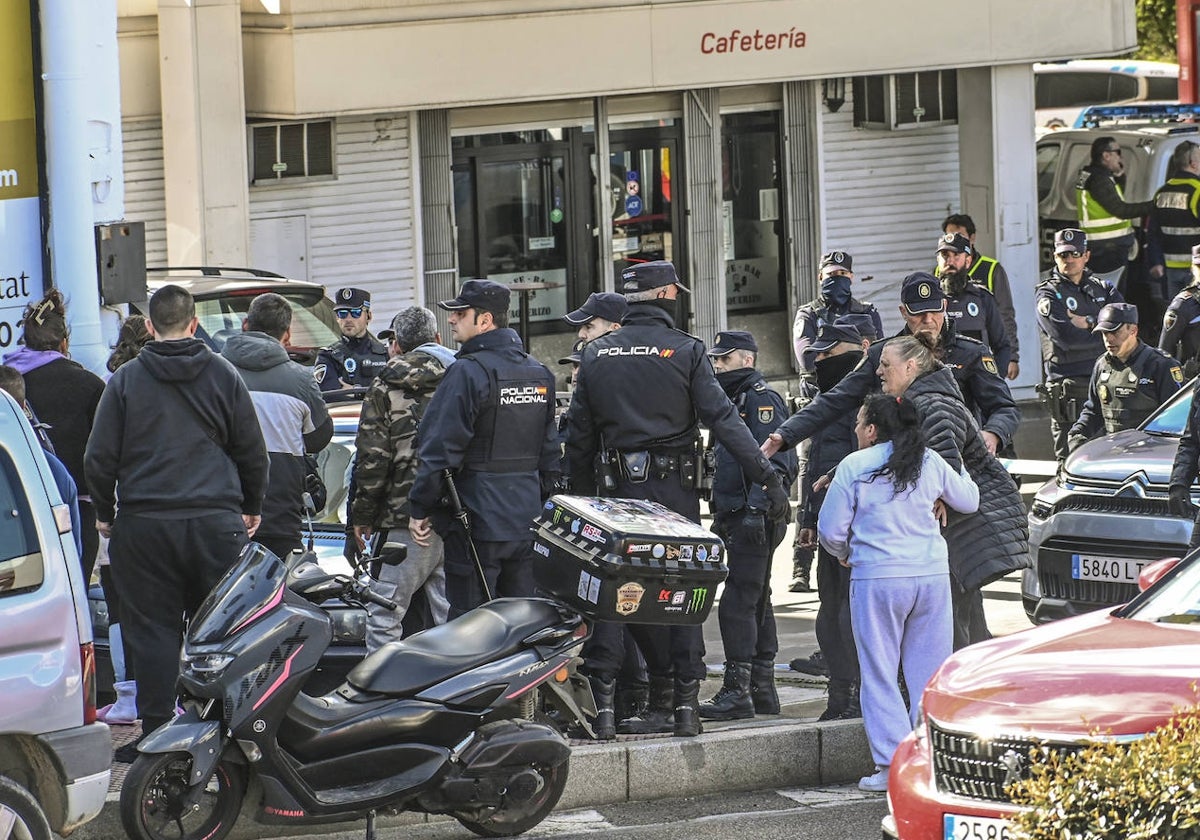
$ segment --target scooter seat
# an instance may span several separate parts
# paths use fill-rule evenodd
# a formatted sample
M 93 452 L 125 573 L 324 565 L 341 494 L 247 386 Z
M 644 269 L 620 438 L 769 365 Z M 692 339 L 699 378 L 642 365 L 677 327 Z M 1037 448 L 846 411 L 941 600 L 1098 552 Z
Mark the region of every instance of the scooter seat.
M 367 657 L 347 674 L 346 681 L 360 691 L 388 695 L 411 695 L 451 677 L 512 654 L 520 649 L 524 640 L 538 631 L 563 621 L 560 607 L 550 600 L 533 598 L 504 598 L 491 601 L 445 624 L 426 630 L 400 641 L 388 643 Z

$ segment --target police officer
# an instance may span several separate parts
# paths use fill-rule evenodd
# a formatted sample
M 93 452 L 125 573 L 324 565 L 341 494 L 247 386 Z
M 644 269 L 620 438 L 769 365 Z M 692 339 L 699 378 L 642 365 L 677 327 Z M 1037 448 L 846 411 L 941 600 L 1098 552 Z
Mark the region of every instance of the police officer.
M 1188 380 L 1200 373 L 1200 244 L 1191 248 L 1191 282 L 1176 295 L 1168 307 L 1163 319 L 1163 327 L 1158 347 L 1181 361 L 1184 379 Z
M 564 316 L 564 320 L 578 329 L 577 336 L 583 342 L 590 341 L 606 333 L 620 328 L 620 323 L 626 312 L 628 304 L 623 295 L 609 292 L 591 293 L 582 306 Z
M 428 545 L 434 527 L 445 541 L 446 590 L 451 619 L 481 604 L 486 599 L 478 576 L 485 575 L 489 591 L 496 596 L 525 596 L 533 593 L 531 520 L 539 514 L 544 489 L 549 492 L 558 476 L 560 450 L 554 426 L 554 374 L 526 353 L 516 332 L 507 327 L 510 293 L 507 286 L 490 280 L 467 280 L 456 297 L 437 304 L 450 313 L 449 322 L 460 349 L 424 413 L 418 429 L 418 466 L 410 496 L 410 534 L 419 545 Z M 443 474 L 451 470 L 471 527 L 469 535 L 441 501 L 447 489 Z
M 1124 168 L 1121 148 L 1112 136 L 1104 136 L 1096 139 L 1091 146 L 1089 164 L 1082 168 L 1076 185 L 1077 213 L 1079 228 L 1091 243 L 1094 252 L 1091 270 L 1106 275 L 1105 279 L 1120 285 L 1123 281 L 1126 266 L 1136 253 L 1137 241 L 1130 220 L 1153 213 L 1154 201 L 1126 203 L 1123 196 Z
M 860 301 L 852 296 L 851 287 L 853 278 L 851 254 L 843 251 L 834 251 L 824 255 L 819 264 L 820 293 L 817 298 L 799 307 L 793 323 L 793 339 L 796 358 L 803 373 L 812 374 L 815 354 L 808 350 L 822 324 L 834 321 L 838 316 L 849 313 L 866 313 L 872 316 L 877 334 L 882 335 L 883 330 L 881 317 L 872 303 Z
M 1169 486 L 1169 510 L 1172 516 L 1188 519 L 1194 523 L 1188 547 L 1189 552 L 1200 545 L 1200 519 L 1197 515 L 1197 509 L 1191 502 L 1191 488 L 1200 469 L 1200 389 L 1196 389 L 1192 398 L 1187 421 L 1174 459 Z
M 566 452 L 575 492 L 589 496 L 597 491 L 597 471 L 612 480 L 605 492 L 613 496 L 655 500 L 698 523 L 700 519 L 699 423 L 704 423 L 755 484 L 766 484 L 767 514 L 775 520 L 789 513 L 787 493 L 778 473 L 758 449 L 757 443 L 716 380 L 702 341 L 674 328 L 679 291 L 687 291 L 669 261 L 654 261 L 629 266 L 621 272 L 621 288 L 630 305 L 621 329 L 599 337 L 585 346 L 569 416 Z M 703 635 L 700 626 L 632 626 L 651 676 L 650 707 L 644 716 L 630 720 L 621 731 L 674 733 L 680 736 L 696 736 L 701 730 L 697 707 L 700 682 L 705 676 Z M 599 737 L 613 737 L 613 679 L 622 661 L 620 634 L 602 623 L 584 655 L 598 710 L 595 728 Z
M 897 335 L 924 333 L 935 341 L 939 360 L 950 367 L 963 394 L 964 401 L 979 421 L 985 442 L 993 454 L 1012 440 L 1020 421 L 1020 413 L 988 347 L 978 340 L 959 334 L 945 312 L 945 296 L 937 279 L 927 272 L 915 272 L 905 278 L 902 285 L 900 311 L 906 325 Z M 884 343 L 880 340 L 869 347 L 866 360 L 846 376 L 830 391 L 821 393 L 806 407 L 794 414 L 771 435 L 761 451 L 770 456 L 782 446 L 792 447 L 846 415 L 855 413 L 867 395 L 880 389 L 880 381 L 876 373 Z
M 1096 362 L 1089 385 L 1088 398 L 1078 419 L 1070 430 L 1069 441 L 1071 450 L 1101 432 L 1109 434 L 1136 427 L 1178 390 L 1184 380 L 1179 362 L 1166 353 L 1142 342 L 1138 336 L 1138 311 L 1134 305 L 1127 303 L 1113 303 L 1105 306 L 1099 313 L 1094 331 L 1101 334 L 1106 351 Z
M 1151 216 L 1150 233 L 1152 246 L 1149 251 L 1161 259 L 1163 263 L 1150 267 L 1151 276 L 1161 276 L 1165 267 L 1168 294 L 1173 297 L 1178 294 L 1189 282 L 1193 246 L 1200 244 L 1200 145 L 1184 140 L 1172 155 L 1173 171 L 1164 185 L 1157 190 L 1153 200 L 1154 208 Z
M 1007 369 L 1000 369 L 1001 376 L 1009 380 L 1015 380 L 1019 375 L 1019 338 L 1010 280 L 1004 267 L 993 257 L 982 255 L 976 245 L 977 229 L 971 216 L 963 213 L 949 214 L 942 222 L 942 233 L 959 233 L 967 237 L 972 250 L 968 271 L 970 279 L 993 295 L 1000 311 L 1005 330 L 1011 346 L 1011 358 Z
M 322 391 L 358 386 L 363 387 L 369 386 L 389 360 L 387 346 L 367 330 L 371 319 L 370 294 L 367 290 L 349 287 L 338 290 L 335 296 L 334 313 L 342 333 L 337 343 L 320 350 L 313 370 L 314 376 Z
M 725 538 L 729 573 L 717 612 L 725 656 L 724 684 L 712 699 L 700 705 L 700 717 L 713 720 L 748 719 L 757 714 L 779 714 L 780 708 L 774 680 L 774 664 L 778 643 L 770 593 L 771 558 L 786 532 L 786 522 L 769 519 L 765 513 L 768 503 L 763 488 L 748 480 L 742 467 L 720 442 L 715 446 L 716 466 L 710 506 L 714 517 L 714 531 Z M 784 398 L 768 386 L 762 374 L 754 368 L 758 347 L 751 333 L 743 331 L 719 332 L 709 352 L 717 380 L 756 440 L 761 443 L 787 416 Z M 771 462 L 786 487 L 797 478 L 797 458 L 790 449 L 774 455 Z
M 1035 289 L 1037 320 L 1040 334 L 1044 373 L 1044 389 L 1050 405 L 1052 434 L 1056 458 L 1062 463 L 1068 452 L 1068 433 L 1087 398 L 1087 380 L 1104 347 L 1100 336 L 1092 332 L 1101 309 L 1109 303 L 1125 302 L 1123 296 L 1109 283 L 1094 276 L 1087 267 L 1090 258 L 1089 240 L 1081 230 L 1067 228 L 1055 233 L 1055 268 Z
M 991 348 L 997 368 L 1002 374 L 1008 371 L 1011 358 L 1011 345 L 997 302 L 991 293 L 971 280 L 969 271 L 973 250 L 967 237 L 956 233 L 946 233 L 939 238 L 936 248 L 939 281 L 946 296 L 946 313 L 953 321 L 957 332 L 981 341 Z

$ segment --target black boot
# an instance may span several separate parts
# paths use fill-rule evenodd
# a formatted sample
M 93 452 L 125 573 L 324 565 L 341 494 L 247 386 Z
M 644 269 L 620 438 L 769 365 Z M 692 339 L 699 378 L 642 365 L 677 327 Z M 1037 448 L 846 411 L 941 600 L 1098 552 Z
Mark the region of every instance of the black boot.
M 750 692 L 751 662 L 725 662 L 724 684 L 713 697 L 699 706 L 699 716 L 708 720 L 732 720 L 753 718 L 755 712 Z M 676 734 L 679 734 L 679 713 L 677 700 L 676 719 Z M 679 682 L 676 686 L 677 696 Z
M 778 693 L 776 689 L 773 660 L 754 659 L 752 662 L 750 691 L 755 714 L 772 715 L 778 715 L 781 709 Z
M 862 711 L 860 701 L 860 685 L 858 681 L 854 681 L 849 685 L 847 693 L 847 700 L 845 708 L 838 718 L 842 720 L 857 719 L 862 717 Z
M 698 696 L 700 680 L 675 680 L 674 685 L 674 725 L 673 734 L 677 737 L 695 737 L 702 733 L 703 729 L 698 712 Z M 744 675 L 748 682 L 748 672 Z
M 673 681 L 671 677 L 649 676 L 648 707 L 642 714 L 619 723 L 616 730 L 620 734 L 642 734 L 671 733 L 674 729 L 674 718 L 673 714 L 674 696 Z
M 842 679 L 831 679 L 829 683 L 829 690 L 826 710 L 818 717 L 818 721 L 825 721 L 841 719 L 847 708 L 849 700 L 849 693 L 853 685 L 850 681 Z
M 635 683 L 628 685 L 618 685 L 615 697 L 616 721 L 625 720 L 642 714 L 646 710 L 648 703 L 648 687 L 646 683 Z
M 613 740 L 616 735 L 616 721 L 614 709 L 615 680 L 604 680 L 596 676 L 588 676 L 597 711 L 597 715 L 593 722 L 594 735 L 596 740 Z
M 795 546 L 793 558 L 793 578 L 788 590 L 794 593 L 811 591 L 810 579 L 811 575 L 811 566 L 814 554 L 813 549 Z

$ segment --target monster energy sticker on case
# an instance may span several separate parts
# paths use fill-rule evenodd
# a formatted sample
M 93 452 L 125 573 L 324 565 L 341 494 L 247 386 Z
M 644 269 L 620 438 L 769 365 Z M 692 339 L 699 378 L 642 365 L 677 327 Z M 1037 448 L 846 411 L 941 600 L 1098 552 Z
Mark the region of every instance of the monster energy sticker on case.
M 698 613 L 702 611 L 707 600 L 709 590 L 703 586 L 698 588 L 692 588 L 691 597 L 685 609 L 686 614 Z
M 619 587 L 616 594 L 617 598 L 615 606 L 616 612 L 624 616 L 633 615 L 639 608 L 645 589 L 642 585 L 635 582 L 628 582 Z

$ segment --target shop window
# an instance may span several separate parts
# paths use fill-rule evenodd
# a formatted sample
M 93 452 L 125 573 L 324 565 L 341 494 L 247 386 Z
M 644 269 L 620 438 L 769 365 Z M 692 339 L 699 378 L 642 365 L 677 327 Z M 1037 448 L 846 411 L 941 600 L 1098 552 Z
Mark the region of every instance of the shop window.
M 957 123 L 957 72 L 950 70 L 877 76 L 862 76 L 853 78 L 854 126 L 863 128 L 893 130 Z
M 782 215 L 781 174 L 778 112 L 767 112 L 724 115 L 722 119 L 723 245 L 726 276 L 726 304 L 728 312 L 770 311 L 782 308 L 786 299 L 786 286 L 782 259 L 784 222 Z
M 286 180 L 327 178 L 334 177 L 333 120 L 251 125 L 250 167 L 253 184 L 259 185 L 279 183 Z

